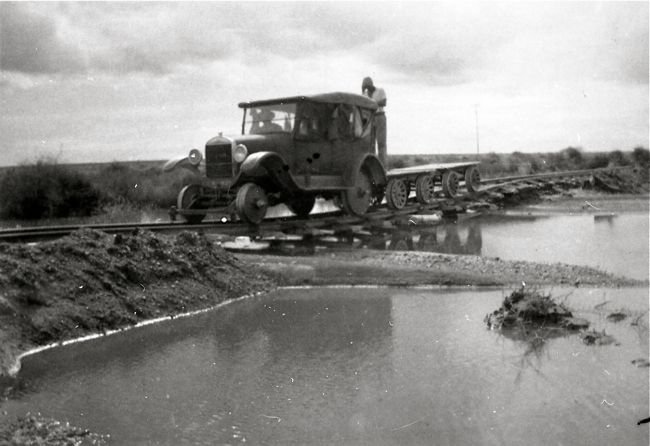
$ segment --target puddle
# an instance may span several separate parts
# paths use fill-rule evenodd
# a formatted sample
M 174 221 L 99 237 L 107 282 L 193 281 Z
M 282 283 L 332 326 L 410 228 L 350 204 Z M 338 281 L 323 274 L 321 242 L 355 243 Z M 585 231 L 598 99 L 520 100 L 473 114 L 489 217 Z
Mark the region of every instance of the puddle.
M 588 289 L 542 290 L 562 297 L 575 316 L 587 319 L 594 330 L 608 332 L 619 345 L 586 345 L 579 335 L 513 338 L 487 329 L 482 318 L 500 305 L 507 291 L 491 290 L 356 288 L 283 289 L 270 295 L 240 301 L 216 311 L 154 325 L 79 344 L 74 344 L 26 358 L 18 380 L 0 406 L 0 419 L 31 411 L 111 436 L 115 444 L 378 444 L 429 444 L 434 437 L 437 444 L 537 445 L 554 444 L 648 444 L 648 425 L 636 426 L 638 421 L 648 416 L 648 369 L 639 361 L 648 359 L 648 297 L 645 289 L 592 290 Z M 606 316 L 623 311 L 630 317 L 615 323 Z

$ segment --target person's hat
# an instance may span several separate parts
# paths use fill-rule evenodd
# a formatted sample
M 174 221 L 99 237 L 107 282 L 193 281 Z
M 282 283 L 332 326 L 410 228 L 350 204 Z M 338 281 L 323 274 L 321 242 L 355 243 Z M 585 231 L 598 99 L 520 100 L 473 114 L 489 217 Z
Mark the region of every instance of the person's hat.
M 369 77 L 365 77 L 362 82 L 362 90 L 365 89 L 374 87 L 372 79 Z

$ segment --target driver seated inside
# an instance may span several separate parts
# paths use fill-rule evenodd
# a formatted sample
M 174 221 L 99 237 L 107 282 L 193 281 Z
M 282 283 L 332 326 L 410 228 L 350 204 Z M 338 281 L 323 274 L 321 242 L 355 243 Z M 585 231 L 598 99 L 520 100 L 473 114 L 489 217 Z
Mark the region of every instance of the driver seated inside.
M 254 115 L 254 121 L 250 133 L 261 133 L 284 132 L 283 127 L 272 121 L 275 117 L 275 113 L 273 111 L 266 109 L 262 109 L 258 114 Z

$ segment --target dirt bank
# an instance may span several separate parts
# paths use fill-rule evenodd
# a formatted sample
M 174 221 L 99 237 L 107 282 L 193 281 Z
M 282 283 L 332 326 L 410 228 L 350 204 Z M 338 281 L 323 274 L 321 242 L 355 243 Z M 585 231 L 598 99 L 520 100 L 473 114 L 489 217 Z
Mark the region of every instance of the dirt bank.
M 630 286 L 647 286 L 647 282 L 616 276 L 593 268 L 559 263 L 550 264 L 520 261 L 505 261 L 500 259 L 466 255 L 460 256 L 427 252 L 399 251 L 352 250 L 346 251 L 325 252 L 312 256 L 288 256 L 238 254 L 240 259 L 277 276 L 278 283 L 285 286 L 306 285 L 353 285 L 366 284 L 396 286 L 426 285 L 491 286 L 517 285 L 523 282 L 532 285 L 558 285 L 611 287 Z
M 115 236 L 92 230 L 82 230 L 64 238 L 36 245 L 0 244 L 0 377 L 8 372 L 21 352 L 50 343 L 129 326 L 145 320 L 209 307 L 227 299 L 272 288 L 276 283 L 263 272 L 243 262 L 196 233 L 184 232 L 172 238 L 147 232 Z

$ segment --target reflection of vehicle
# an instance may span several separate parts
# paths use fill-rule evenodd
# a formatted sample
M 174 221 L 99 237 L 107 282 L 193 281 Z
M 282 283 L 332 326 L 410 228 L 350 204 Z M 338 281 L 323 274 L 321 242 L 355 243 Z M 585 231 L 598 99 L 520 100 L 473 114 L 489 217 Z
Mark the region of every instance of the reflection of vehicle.
M 297 216 L 306 216 L 311 212 L 317 196 L 335 200 L 349 214 L 364 215 L 372 204 L 378 204 L 385 195 L 389 208 L 399 209 L 405 206 L 411 188 L 415 187 L 417 199 L 425 204 L 433 200 L 434 183 L 441 183 L 446 194 L 452 197 L 456 192 L 461 173 L 465 175 L 467 187 L 471 192 L 478 184 L 479 178 L 475 163 L 463 163 L 451 165 L 429 165 L 386 172 L 384 167 L 375 155 L 372 139 L 374 114 L 377 104 L 364 96 L 346 93 L 329 93 L 311 96 L 300 96 L 240 103 L 243 110 L 242 134 L 234 137 L 217 136 L 206 142 L 204 163 L 202 153 L 194 148 L 187 157 L 167 162 L 163 170 L 169 171 L 178 166 L 198 170 L 204 165 L 207 182 L 188 185 L 180 191 L 177 202 L 177 212 L 191 222 L 200 222 L 210 210 L 232 205 L 241 220 L 255 224 L 261 222 L 269 206 L 284 202 Z
M 413 227 L 406 229 L 398 229 L 385 234 L 372 234 L 367 243 L 371 248 L 376 249 L 400 250 L 437 252 L 451 254 L 459 254 L 480 255 L 482 248 L 482 237 L 480 223 L 471 220 L 464 224 L 446 224 L 439 227 L 420 229 Z

